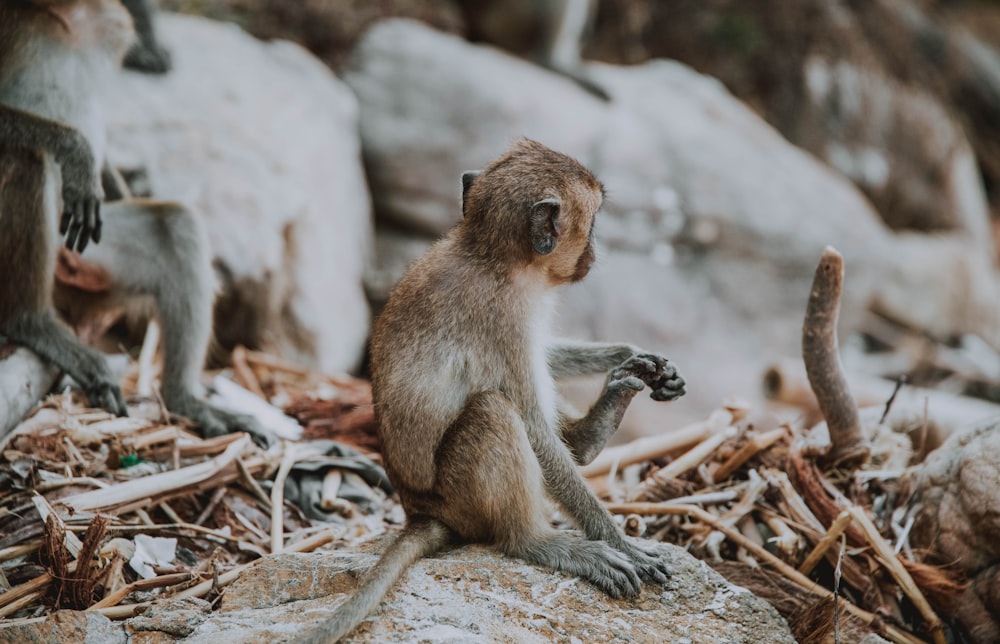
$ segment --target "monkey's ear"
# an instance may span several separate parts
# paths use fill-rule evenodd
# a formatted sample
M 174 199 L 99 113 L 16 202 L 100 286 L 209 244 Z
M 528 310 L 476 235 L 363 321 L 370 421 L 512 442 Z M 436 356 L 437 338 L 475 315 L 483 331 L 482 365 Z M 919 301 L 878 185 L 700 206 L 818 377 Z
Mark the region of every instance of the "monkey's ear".
M 474 171 L 467 171 L 462 173 L 462 213 L 464 217 L 468 191 L 477 177 L 480 175 L 481 171 L 476 170 Z
M 530 235 L 532 247 L 538 255 L 547 255 L 555 249 L 560 231 L 558 219 L 562 203 L 557 199 L 550 198 L 539 201 L 532 205 L 530 212 Z

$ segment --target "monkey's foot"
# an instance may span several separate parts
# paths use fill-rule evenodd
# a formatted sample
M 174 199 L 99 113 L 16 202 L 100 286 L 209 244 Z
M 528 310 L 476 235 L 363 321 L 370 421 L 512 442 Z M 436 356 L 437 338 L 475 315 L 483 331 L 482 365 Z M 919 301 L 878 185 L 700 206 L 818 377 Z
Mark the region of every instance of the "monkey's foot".
M 127 53 L 123 62 L 124 67 L 137 71 L 153 74 L 164 74 L 172 69 L 172 61 L 169 51 L 157 43 L 137 43 Z
M 610 373 L 610 379 L 620 380 L 630 376 L 638 378 L 651 388 L 651 398 L 658 401 L 671 401 L 685 394 L 685 382 L 674 365 L 664 357 L 657 354 L 646 353 L 637 355 L 628 359 Z
M 614 598 L 639 595 L 641 582 L 634 566 L 624 554 L 603 541 L 586 539 L 572 531 L 559 531 L 525 542 L 515 544 L 507 553 L 533 563 L 584 578 Z
M 173 413 L 187 418 L 199 425 L 204 436 L 208 438 L 235 432 L 245 432 L 250 434 L 255 443 L 266 449 L 277 441 L 277 437 L 271 432 L 262 427 L 256 419 L 251 416 L 227 411 L 211 405 L 203 400 L 192 395 L 187 395 L 179 398 L 165 398 L 167 408 Z
M 128 411 L 120 387 L 110 379 L 95 379 L 88 384 L 78 383 L 87 395 L 90 405 L 102 408 L 115 415 L 121 417 L 128 416 Z
M 638 574 L 643 580 L 663 584 L 667 581 L 670 571 L 657 549 L 656 544 L 640 539 L 623 538 L 620 544 L 615 544 L 633 563 Z

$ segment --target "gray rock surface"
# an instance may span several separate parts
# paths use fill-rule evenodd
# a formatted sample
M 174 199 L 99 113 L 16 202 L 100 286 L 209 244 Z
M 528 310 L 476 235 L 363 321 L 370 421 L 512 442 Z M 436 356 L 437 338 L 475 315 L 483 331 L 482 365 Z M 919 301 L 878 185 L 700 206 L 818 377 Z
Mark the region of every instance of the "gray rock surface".
M 217 333 L 224 342 L 257 344 L 265 341 L 285 355 L 335 373 L 353 367 L 360 361 L 370 316 L 360 281 L 371 238 L 371 207 L 361 161 L 357 124 L 357 104 L 351 92 L 321 63 L 299 46 L 286 42 L 262 43 L 231 24 L 166 14 L 161 19 L 162 40 L 173 53 L 174 70 L 162 77 L 123 72 L 119 86 L 107 97 L 110 111 L 109 160 L 118 167 L 147 169 L 153 197 L 184 202 L 204 215 L 221 279 L 222 295 L 217 310 Z
M 385 603 L 347 640 L 354 642 L 585 642 L 617 640 L 639 642 L 687 641 L 696 642 L 793 642 L 787 626 L 770 605 L 728 582 L 678 547 L 663 546 L 674 573 L 662 590 L 647 584 L 639 599 L 614 601 L 586 582 L 512 560 L 483 547 L 466 547 L 418 562 L 390 594 Z M 332 554 L 283 555 L 269 559 L 229 587 L 216 615 L 195 629 L 186 642 L 217 642 L 221 636 L 229 641 L 268 642 L 279 640 L 322 617 L 356 587 L 358 575 L 375 562 L 376 554 L 340 552 Z M 373 547 L 379 553 L 384 541 Z
M 965 627 L 972 641 L 985 643 L 1000 641 L 1000 541 L 996 538 L 1000 531 L 1000 456 L 1000 417 L 967 431 L 953 435 L 929 455 L 914 477 L 910 506 L 916 520 L 910 536 L 911 544 L 972 582 L 949 609 Z
M 996 281 L 977 291 L 993 269 L 975 256 L 939 252 L 937 241 L 894 258 L 901 242 L 889 232 L 861 193 L 848 181 L 792 145 L 713 80 L 674 62 L 656 61 L 633 67 L 592 65 L 592 74 L 614 98 L 602 103 L 566 79 L 494 49 L 473 45 L 413 22 L 393 20 L 374 26 L 356 49 L 344 78 L 359 97 L 364 154 L 378 219 L 386 226 L 424 231 L 427 240 L 447 230 L 460 216 L 460 172 L 485 165 L 522 134 L 578 158 L 603 180 L 609 196 L 596 232 L 602 251 L 598 265 L 584 283 L 568 290 L 559 321 L 566 335 L 603 340 L 629 340 L 674 358 L 689 383 L 688 396 L 668 408 L 674 421 L 697 419 L 730 394 L 754 395 L 763 364 L 777 355 L 799 355 L 802 317 L 816 263 L 823 248 L 831 244 L 846 256 L 847 280 L 841 314 L 843 330 L 852 330 L 873 298 L 889 314 L 922 328 L 996 331 Z M 376 279 L 368 279 L 371 292 L 397 278 L 413 245 L 385 229 L 379 233 Z M 913 301 L 934 301 L 937 294 L 948 294 L 950 307 L 913 307 Z M 655 430 L 655 417 L 638 422 L 631 411 L 625 423 Z M 372 293 L 375 303 L 384 297 L 384 291 Z M 643 403 L 651 414 L 663 409 Z
M 789 627 L 772 606 L 741 588 L 731 585 L 712 569 L 677 546 L 661 546 L 673 574 L 662 588 L 647 583 L 638 599 L 612 600 L 587 582 L 522 563 L 481 547 L 465 547 L 416 562 L 379 607 L 345 642 L 420 642 L 540 644 L 616 641 L 653 644 L 659 642 L 794 643 Z M 37 623 L 0 631 L 0 638 L 9 635 L 22 642 L 124 642 L 126 632 L 134 642 L 183 642 L 187 644 L 266 644 L 290 641 L 295 634 L 317 622 L 357 587 L 358 576 L 374 563 L 386 540 L 368 544 L 362 551 L 325 554 L 288 554 L 269 557 L 228 586 L 215 613 L 203 600 L 168 600 L 156 603 L 142 615 L 116 624 L 99 615 L 65 611 Z

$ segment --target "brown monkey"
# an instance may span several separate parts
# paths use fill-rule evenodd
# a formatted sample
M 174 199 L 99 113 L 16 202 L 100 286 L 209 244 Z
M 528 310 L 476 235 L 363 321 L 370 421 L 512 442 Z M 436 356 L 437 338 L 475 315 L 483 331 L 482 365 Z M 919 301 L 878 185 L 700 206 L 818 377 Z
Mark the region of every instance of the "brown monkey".
M 213 292 L 209 248 L 198 218 L 178 205 L 135 200 L 109 204 L 101 212 L 101 176 L 105 139 L 101 93 L 120 67 L 121 59 L 134 37 L 130 16 L 118 0 L 0 0 L 0 229 L 0 335 L 29 348 L 70 375 L 83 388 L 92 403 L 120 415 L 127 415 L 126 405 L 102 355 L 80 343 L 54 315 L 53 298 L 72 299 L 72 293 L 53 285 L 59 234 L 66 234 L 66 247 L 79 253 L 89 248 L 86 258 L 108 276 L 113 288 L 105 304 L 136 296 L 153 300 L 164 332 L 163 399 L 169 410 L 198 422 L 208 436 L 241 429 L 265 436 L 254 420 L 211 407 L 198 396 L 198 379 L 210 334 Z
M 608 93 L 592 79 L 581 58 L 581 42 L 593 24 L 597 5 L 596 0 L 461 0 L 460 5 L 469 29 L 470 39 L 484 41 L 525 57 L 573 80 L 594 95 L 604 100 L 610 99 Z
M 480 173 L 463 176 L 463 220 L 411 267 L 393 291 L 373 331 L 371 363 L 374 396 L 384 465 L 407 513 L 408 524 L 352 596 L 303 642 L 335 642 L 362 621 L 410 564 L 454 541 L 493 543 L 508 555 L 583 577 L 615 597 L 637 595 L 642 580 L 665 581 L 667 571 L 652 546 L 626 539 L 586 484 L 576 466 L 590 462 L 604 446 L 634 395 L 648 385 L 656 400 L 670 400 L 684 394 L 684 381 L 666 359 L 625 344 L 550 342 L 548 332 L 555 287 L 584 279 L 594 262 L 593 223 L 604 196 L 601 184 L 583 165 L 534 141 L 523 140 Z M 608 372 L 605 388 L 586 416 L 574 420 L 557 398 L 553 378 Z M 546 492 L 576 521 L 586 537 L 551 528 L 544 509 Z

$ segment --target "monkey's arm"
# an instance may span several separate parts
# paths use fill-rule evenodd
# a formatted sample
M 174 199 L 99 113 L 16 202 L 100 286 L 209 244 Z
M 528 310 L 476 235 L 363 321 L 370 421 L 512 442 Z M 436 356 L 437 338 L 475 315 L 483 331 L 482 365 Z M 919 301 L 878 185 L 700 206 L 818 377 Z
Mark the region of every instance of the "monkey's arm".
M 558 339 L 550 343 L 547 348 L 547 362 L 553 377 L 558 378 L 606 373 L 641 352 L 638 348 L 628 344 L 582 342 Z
M 644 353 L 634 346 L 625 344 L 591 343 L 558 340 L 547 346 L 547 363 L 554 378 L 587 375 L 606 372 L 618 368 L 626 368 L 652 388 L 651 398 L 658 401 L 667 401 L 672 400 L 684 394 L 684 382 L 674 366 L 665 357 L 651 353 Z
M 569 415 L 573 412 L 565 405 L 560 408 L 559 422 L 562 436 L 578 466 L 588 464 L 600 453 L 609 438 L 618 428 L 626 409 L 634 396 L 648 384 L 654 390 L 652 396 L 658 400 L 672 400 L 684 394 L 685 383 L 674 367 L 661 357 L 650 354 L 641 354 L 632 356 L 610 371 L 601 395 L 583 418 L 574 419 Z
M 40 117 L 24 111 L 0 104 L 0 144 L 16 149 L 42 149 L 51 154 L 61 168 L 63 211 L 59 229 L 61 234 L 66 234 L 66 247 L 82 253 L 89 241 L 99 242 L 101 234 L 100 203 L 103 197 L 100 177 L 89 142 L 78 130 L 58 122 Z

